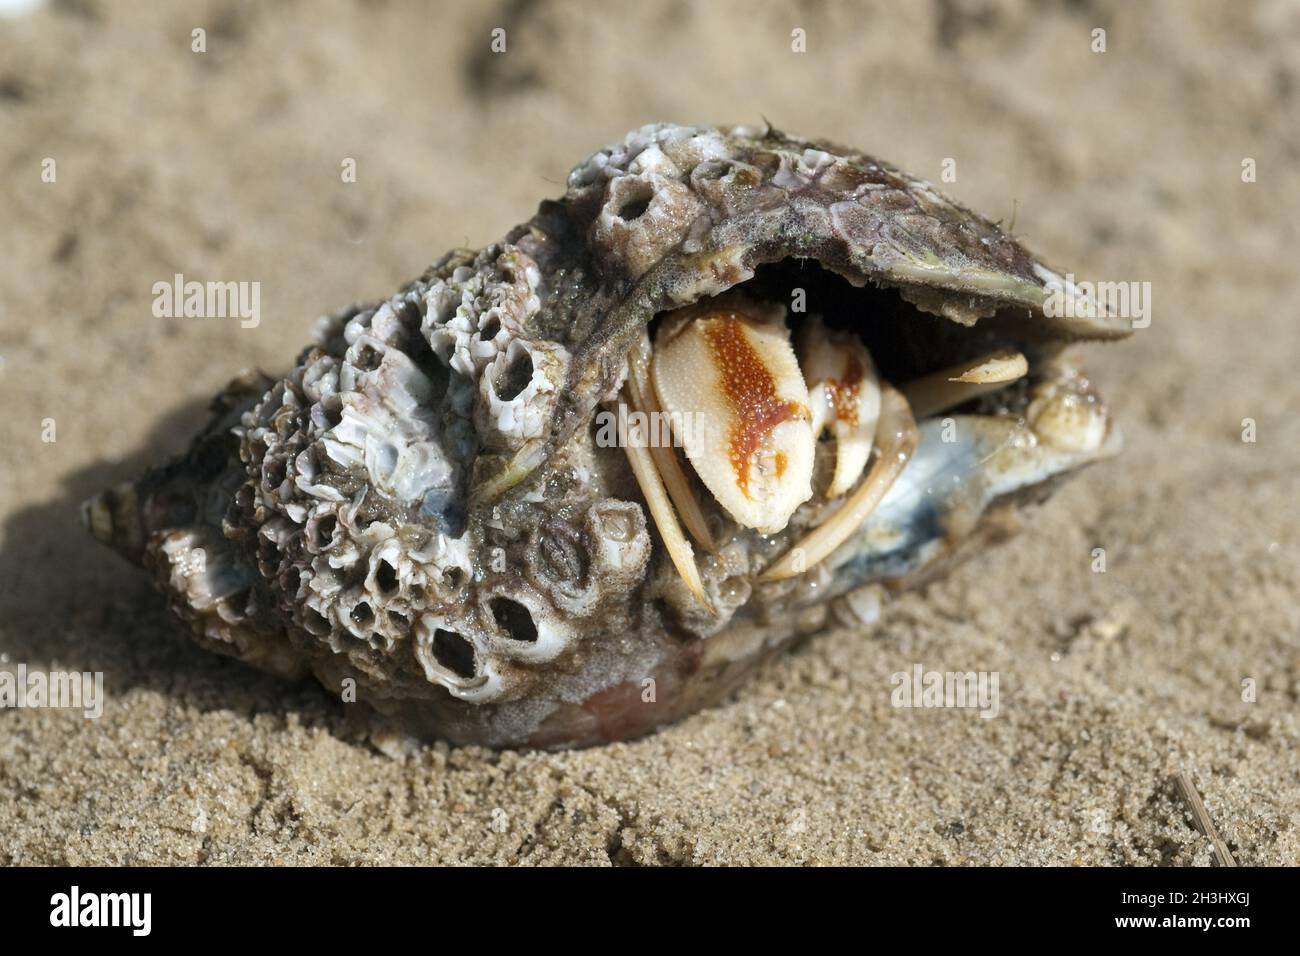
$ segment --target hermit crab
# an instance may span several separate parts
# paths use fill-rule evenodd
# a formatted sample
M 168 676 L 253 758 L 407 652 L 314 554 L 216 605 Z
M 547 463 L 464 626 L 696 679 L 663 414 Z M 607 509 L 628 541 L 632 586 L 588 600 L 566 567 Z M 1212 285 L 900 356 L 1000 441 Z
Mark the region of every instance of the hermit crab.
M 923 582 L 1013 529 L 1064 474 L 1117 452 L 1120 434 L 1068 345 L 1126 336 L 1130 323 L 1108 313 L 992 223 L 942 196 L 932 185 L 857 151 L 764 129 L 653 125 L 638 130 L 574 168 L 563 195 L 491 247 L 450 252 L 395 295 L 322 318 L 314 341 L 283 379 L 245 372 L 215 400 L 212 419 L 185 455 L 85 504 L 83 517 L 95 536 L 146 567 L 201 644 L 284 675 L 311 674 L 390 731 L 492 746 L 570 747 L 634 737 L 722 698 L 762 660 L 803 635 L 872 618 L 882 595 Z

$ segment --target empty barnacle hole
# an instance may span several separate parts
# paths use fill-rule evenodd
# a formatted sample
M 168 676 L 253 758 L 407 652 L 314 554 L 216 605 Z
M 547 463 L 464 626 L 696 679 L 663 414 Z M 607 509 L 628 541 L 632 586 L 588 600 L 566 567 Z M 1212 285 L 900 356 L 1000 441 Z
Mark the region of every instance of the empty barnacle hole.
M 311 549 L 318 552 L 326 550 L 332 545 L 337 527 L 337 518 L 332 514 L 327 514 L 313 520 L 310 530 Z
M 594 224 L 590 241 L 598 255 L 623 272 L 628 279 L 638 279 L 685 239 L 688 231 L 705 211 L 703 201 L 693 194 L 690 187 L 676 180 L 651 174 L 632 175 L 619 175 L 609 181 L 602 206 Z
M 303 628 L 314 636 L 321 637 L 328 635 L 332 631 L 332 627 L 328 619 L 316 609 L 310 606 L 304 606 L 301 613 Z
M 509 597 L 498 595 L 488 600 L 488 607 L 497 626 L 509 639 L 527 643 L 536 643 L 538 638 L 538 629 L 531 613 L 525 605 Z
M 399 585 L 397 571 L 387 559 L 381 559 L 378 563 L 375 574 L 375 582 L 381 592 L 385 595 L 391 595 L 397 592 Z
M 435 661 L 444 668 L 459 677 L 466 679 L 474 678 L 476 672 L 474 648 L 470 641 L 461 635 L 445 628 L 436 628 L 431 643 L 430 651 Z
M 357 602 L 353 607 L 350 613 L 351 620 L 360 628 L 365 629 L 370 627 L 374 620 L 374 613 L 368 602 L 363 600 Z
M 264 574 L 273 575 L 278 571 L 282 557 L 277 542 L 272 538 L 264 534 L 258 536 L 257 557 Z
M 647 212 L 654 195 L 653 189 L 648 183 L 638 182 L 621 191 L 621 194 L 616 197 L 617 205 L 616 213 L 617 217 L 625 222 L 632 222 L 638 219 Z
M 279 454 L 271 457 L 264 459 L 262 467 L 263 487 L 268 490 L 278 489 L 287 476 L 287 459 Z
M 497 362 L 492 381 L 493 389 L 498 399 L 508 402 L 516 398 L 528 385 L 532 378 L 534 369 L 532 355 L 526 347 L 513 343 L 503 362 Z
M 480 339 L 485 342 L 493 340 L 500 333 L 501 325 L 499 319 L 494 315 L 490 315 L 483 323 L 479 330 L 478 334 Z
M 409 633 L 411 637 L 410 650 L 428 681 L 446 686 L 455 693 L 481 687 L 490 679 L 479 651 L 479 626 L 458 613 L 456 608 L 452 607 L 453 617 L 434 612 L 413 613 Z
M 353 366 L 363 371 L 373 371 L 379 368 L 383 360 L 383 354 L 368 342 L 363 341 L 353 348 L 355 353 L 351 360 Z
M 722 180 L 733 168 L 733 161 L 722 159 L 713 159 L 700 162 L 691 173 L 692 180 L 708 182 Z
M 655 198 L 655 184 L 651 179 L 630 175 L 624 175 L 611 180 L 607 187 L 609 191 L 605 203 L 605 214 L 625 224 L 635 223 L 648 211 Z

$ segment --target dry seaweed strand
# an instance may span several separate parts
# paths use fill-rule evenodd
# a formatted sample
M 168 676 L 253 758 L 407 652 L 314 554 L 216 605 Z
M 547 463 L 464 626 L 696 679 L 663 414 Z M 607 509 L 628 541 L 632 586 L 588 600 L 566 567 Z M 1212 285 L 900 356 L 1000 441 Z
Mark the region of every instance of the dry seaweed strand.
M 1180 790 L 1190 809 L 1196 826 L 1211 842 L 1216 861 L 1219 866 L 1234 867 L 1238 865 L 1235 859 L 1211 818 L 1203 801 L 1189 774 L 1185 771 L 1179 771 L 1175 778 Z

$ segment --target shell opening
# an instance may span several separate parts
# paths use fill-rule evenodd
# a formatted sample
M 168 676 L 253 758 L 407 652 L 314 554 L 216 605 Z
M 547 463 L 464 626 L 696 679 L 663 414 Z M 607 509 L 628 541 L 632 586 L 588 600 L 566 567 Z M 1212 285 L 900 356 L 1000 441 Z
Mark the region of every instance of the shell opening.
M 689 462 L 690 486 L 685 497 L 701 500 L 709 526 L 756 529 L 785 543 L 757 572 L 765 582 L 797 575 L 828 559 L 838 567 L 864 551 L 888 551 L 898 541 L 917 542 L 915 526 L 928 521 L 932 538 L 945 538 L 948 518 L 969 531 L 970 514 L 953 519 L 956 510 L 978 514 L 992 500 L 1113 452 L 1115 443 L 1106 410 L 1075 366 L 1062 359 L 1060 336 L 1017 309 L 988 309 L 974 322 L 978 306 L 954 294 L 878 286 L 857 287 L 813 261 L 792 259 L 760 266 L 752 277 L 719 296 L 654 316 L 647 333 L 655 348 L 650 371 L 660 404 L 677 414 L 703 411 L 713 416 L 712 441 L 687 436 L 680 462 Z M 745 417 L 727 407 L 728 364 L 716 353 L 717 325 L 731 314 L 752 316 L 751 330 L 765 328 L 775 344 L 762 358 L 783 399 L 795 394 L 810 405 L 814 448 L 811 474 L 799 473 L 756 505 L 743 479 L 747 473 L 735 456 L 735 433 Z M 700 587 L 689 551 L 656 489 L 656 522 L 667 529 L 675 562 L 696 594 Z M 922 442 L 927 469 L 943 461 L 946 486 L 918 488 L 908 463 Z M 767 452 L 781 475 L 798 447 L 789 440 Z M 874 511 L 886 507 L 893 525 L 869 540 Z M 876 436 L 881 388 L 892 397 L 893 417 L 882 416 Z M 783 343 L 799 343 L 798 369 L 787 361 L 793 353 Z M 756 380 L 755 369 L 743 369 L 747 384 Z

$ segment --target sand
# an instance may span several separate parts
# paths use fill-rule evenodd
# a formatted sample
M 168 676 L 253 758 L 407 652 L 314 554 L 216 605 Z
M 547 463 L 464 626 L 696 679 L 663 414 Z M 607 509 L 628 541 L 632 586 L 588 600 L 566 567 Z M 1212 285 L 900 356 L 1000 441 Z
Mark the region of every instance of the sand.
M 0 463 L 0 667 L 103 671 L 107 701 L 100 720 L 50 708 L 0 711 L 0 863 L 1003 864 L 1207 864 L 1213 859 L 1171 777 L 1187 770 L 1240 863 L 1300 863 L 1300 514 L 1300 347 L 1297 343 L 1300 14 L 1292 3 L 1124 3 L 692 4 L 464 3 L 335 2 L 251 7 L 227 2 L 151 5 L 71 0 L 0 25 Z M 556 193 L 572 163 L 643 122 L 760 121 L 857 145 L 935 180 L 956 160 L 955 197 L 1009 223 L 1032 249 L 1080 278 L 1151 282 L 1152 323 L 1126 344 L 1089 348 L 1089 365 L 1127 433 L 1125 454 L 1071 481 L 1017 537 L 925 591 L 901 597 L 872 631 L 830 633 L 771 663 L 731 701 L 640 742 L 556 755 L 429 747 L 395 760 L 369 746 L 316 684 L 287 684 L 191 646 L 143 576 L 82 535 L 76 503 L 185 444 L 207 400 L 239 367 L 285 368 L 317 315 L 352 300 L 387 294 L 449 246 L 489 242 Z M 261 281 L 263 322 L 154 318 L 151 286 L 180 272 L 191 278 Z M 999 673 L 1000 713 L 892 708 L 890 675 L 913 668 Z M 492 28 L 506 28 L 507 53 L 489 52 Z M 207 53 L 191 52 L 193 28 L 206 28 Z M 357 160 L 357 183 L 340 181 L 345 158 Z M 1106 29 L 1106 53 L 1092 53 L 1093 29 Z M 807 53 L 791 52 L 793 29 L 805 30 Z M 45 157 L 56 160 L 57 181 L 41 182 Z

